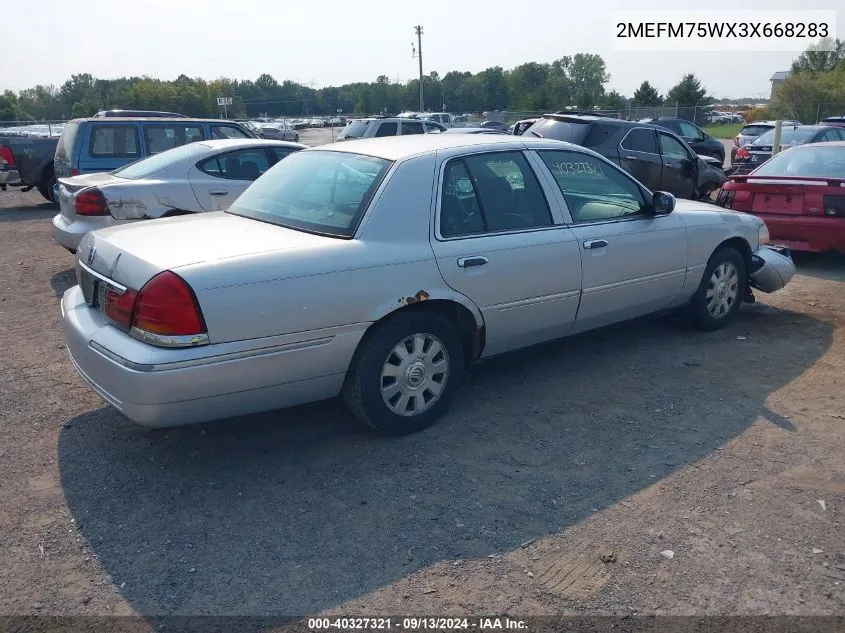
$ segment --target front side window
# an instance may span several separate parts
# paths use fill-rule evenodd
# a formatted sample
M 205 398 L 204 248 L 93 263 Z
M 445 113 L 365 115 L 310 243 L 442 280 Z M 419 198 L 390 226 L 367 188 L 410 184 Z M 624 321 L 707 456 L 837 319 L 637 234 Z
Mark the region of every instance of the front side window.
M 521 152 L 499 152 L 488 154 L 476 154 L 448 162 L 444 175 L 443 197 L 441 203 L 441 236 L 452 237 L 487 232 L 522 230 L 552 225 L 552 221 L 547 202 L 534 173 Z
M 392 163 L 384 159 L 354 153 L 319 151 L 296 152 L 279 162 L 244 192 L 229 209 L 229 213 L 299 230 L 337 237 L 352 237 L 374 194 Z
M 681 135 L 687 138 L 698 138 L 700 135 L 700 130 L 696 127 L 690 123 L 683 121 L 680 123 L 680 127 Z
M 91 133 L 90 152 L 90 157 L 131 158 L 136 158 L 140 157 L 137 126 L 132 125 L 95 125 Z
M 676 138 L 661 132 L 659 136 L 660 152 L 663 156 L 678 159 L 684 160 L 689 158 L 689 154 L 683 144 Z
M 154 154 L 190 143 L 203 140 L 204 136 L 202 128 L 197 125 L 173 124 L 150 124 L 144 126 L 144 136 L 149 154 Z
M 229 179 L 253 181 L 266 172 L 270 166 L 266 155 L 263 149 L 248 149 L 223 154 L 213 157 L 199 163 L 198 168 L 202 171 L 212 176 Z
M 646 208 L 642 190 L 634 181 L 618 169 L 591 155 L 568 151 L 553 150 L 537 152 L 551 172 L 566 201 L 575 223 L 615 220 L 643 214 Z

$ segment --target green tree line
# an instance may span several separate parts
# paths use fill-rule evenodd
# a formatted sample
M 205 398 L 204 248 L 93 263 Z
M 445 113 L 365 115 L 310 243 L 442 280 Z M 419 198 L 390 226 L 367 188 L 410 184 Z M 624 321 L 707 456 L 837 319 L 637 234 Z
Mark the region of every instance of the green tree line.
M 771 105 L 771 114 L 776 117 L 800 120 L 805 123 L 815 123 L 828 116 L 845 115 L 845 41 L 837 39 L 832 42 L 828 41 L 824 48 L 833 48 L 827 51 L 819 50 L 822 46 L 810 47 L 793 62 L 790 75 L 783 83 L 776 88 Z
M 217 97 L 232 97 L 234 103 L 227 112 L 230 117 L 253 117 L 265 113 L 275 116 L 294 116 L 306 114 L 334 114 L 338 112 L 363 114 L 385 112 L 395 113 L 419 109 L 419 80 L 392 84 L 384 74 L 373 81 L 316 89 L 288 80 L 280 82 L 266 73 L 253 80 L 191 78 L 182 74 L 172 82 L 144 76 L 102 80 L 86 73 L 74 75 L 59 87 L 39 85 L 16 93 L 6 90 L 0 98 L 0 120 L 58 120 L 92 115 L 101 109 L 122 108 L 172 111 L 199 117 L 218 116 Z M 497 110 L 556 110 L 571 106 L 581 109 L 599 108 L 619 111 L 628 105 L 651 106 L 667 103 L 683 106 L 703 106 L 713 101 L 694 75 L 687 75 L 663 97 L 646 80 L 630 99 L 607 87 L 610 78 L 601 55 L 579 53 L 547 63 L 529 62 L 508 70 L 495 66 L 477 73 L 452 71 L 443 75 L 433 72 L 423 78 L 426 109 L 436 111 L 444 107 L 450 111 L 473 112 Z

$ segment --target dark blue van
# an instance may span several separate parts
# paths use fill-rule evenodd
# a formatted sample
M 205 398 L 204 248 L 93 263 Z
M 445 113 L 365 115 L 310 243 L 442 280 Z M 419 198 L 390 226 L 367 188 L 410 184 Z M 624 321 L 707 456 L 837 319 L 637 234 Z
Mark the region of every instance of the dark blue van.
M 237 122 L 217 119 L 194 119 L 182 117 L 163 118 L 93 117 L 69 121 L 65 126 L 57 145 L 54 163 L 55 178 L 60 178 L 95 172 L 108 172 L 141 159 L 188 143 L 211 139 L 258 138 L 253 132 Z

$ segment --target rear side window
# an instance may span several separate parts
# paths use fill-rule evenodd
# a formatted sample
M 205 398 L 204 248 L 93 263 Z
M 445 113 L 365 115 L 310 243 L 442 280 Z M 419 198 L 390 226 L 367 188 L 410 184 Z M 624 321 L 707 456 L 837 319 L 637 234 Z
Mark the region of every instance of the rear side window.
M 578 122 L 560 121 L 552 119 L 541 119 L 530 128 L 525 134 L 569 142 L 580 145 L 590 130 L 592 124 L 589 122 Z
M 621 144 L 622 148 L 633 151 L 656 154 L 658 153 L 656 140 L 654 131 L 646 128 L 636 128 L 631 130 L 623 140 Z
M 582 146 L 589 147 L 597 147 L 601 145 L 606 141 L 614 136 L 618 128 L 614 126 L 605 124 L 593 124 L 581 143 Z
M 73 153 L 74 146 L 79 130 L 79 123 L 73 122 L 68 122 L 65 126 L 58 142 L 55 157 L 60 160 L 66 161 L 70 161 Z
M 398 131 L 398 124 L 395 122 L 385 122 L 380 124 L 375 134 L 376 137 L 393 136 L 397 135 Z
M 254 181 L 268 170 L 270 166 L 266 155 L 263 149 L 248 149 L 231 152 L 208 159 L 198 164 L 200 170 L 212 176 L 229 179 Z
M 201 144 L 190 144 L 172 150 L 165 154 L 160 154 L 148 157 L 113 171 L 112 174 L 121 178 L 134 180 L 146 178 L 181 161 L 194 157 L 198 157 L 208 151 L 208 146 Z
M 95 125 L 92 130 L 89 151 L 90 157 L 136 158 L 140 156 L 139 147 L 138 131 L 136 125 Z
M 204 134 L 202 129 L 199 125 L 171 124 L 151 124 L 143 126 L 146 145 L 149 154 L 155 154 L 193 142 L 204 140 Z
M 249 138 L 246 133 L 242 130 L 233 126 L 225 125 L 212 125 L 210 129 L 212 138 L 217 139 L 234 139 Z
M 401 134 L 403 135 L 424 134 L 423 126 L 421 122 L 403 122 Z

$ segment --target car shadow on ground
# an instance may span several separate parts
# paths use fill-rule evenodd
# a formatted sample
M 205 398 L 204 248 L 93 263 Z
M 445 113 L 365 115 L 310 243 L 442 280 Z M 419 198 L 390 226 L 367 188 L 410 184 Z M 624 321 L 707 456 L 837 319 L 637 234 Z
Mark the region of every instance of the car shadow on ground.
M 354 421 L 337 401 L 178 429 L 148 430 L 134 425 L 108 406 L 65 421 L 58 445 L 61 481 L 71 513 L 116 587 L 139 614 L 149 616 L 176 614 L 306 616 L 370 592 L 440 560 L 478 558 L 514 549 L 529 539 L 561 531 L 709 454 L 761 418 L 793 433 L 792 422 L 765 407 L 769 394 L 803 374 L 829 347 L 833 338 L 830 324 L 759 304 L 745 308 L 729 329 L 709 334 L 691 331 L 663 318 L 642 320 L 477 364 L 449 414 L 437 425 L 420 434 L 398 439 L 377 436 Z M 784 338 L 801 341 L 801 345 L 778 345 Z
M 76 272 L 74 268 L 69 268 L 53 275 L 50 280 L 51 287 L 56 297 L 61 298 L 68 289 L 77 284 Z
M 53 218 L 58 211 L 58 207 L 48 202 L 23 208 L 0 208 L 0 223 L 26 221 L 31 221 L 34 219 L 41 219 L 48 220 Z M 0 192 L 1 197 L 3 192 Z
M 845 254 L 839 253 L 817 253 L 793 252 L 792 255 L 797 268 L 797 274 L 824 280 L 845 282 Z

